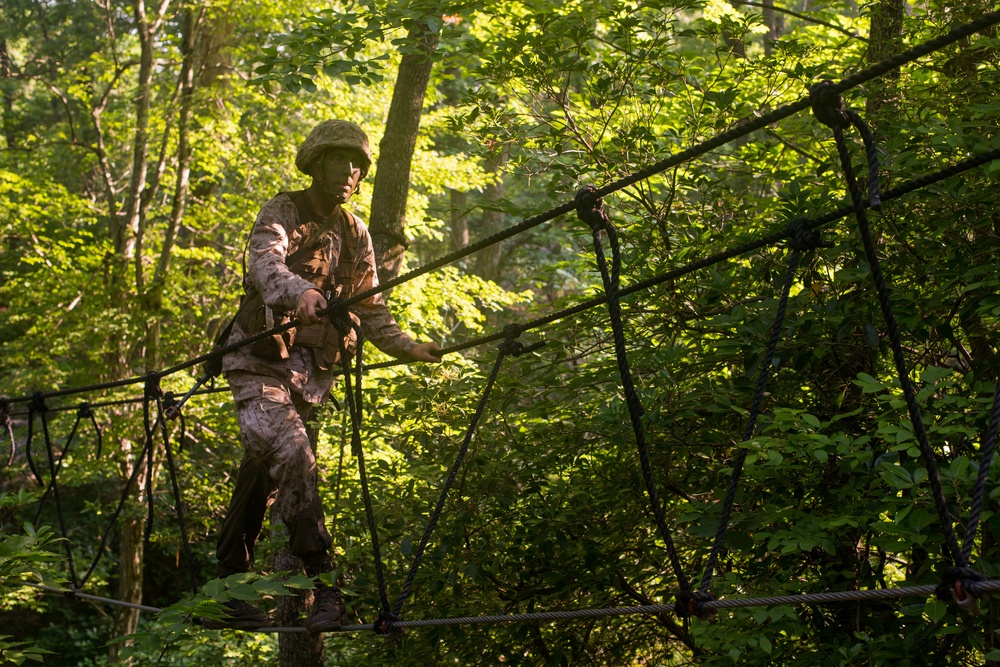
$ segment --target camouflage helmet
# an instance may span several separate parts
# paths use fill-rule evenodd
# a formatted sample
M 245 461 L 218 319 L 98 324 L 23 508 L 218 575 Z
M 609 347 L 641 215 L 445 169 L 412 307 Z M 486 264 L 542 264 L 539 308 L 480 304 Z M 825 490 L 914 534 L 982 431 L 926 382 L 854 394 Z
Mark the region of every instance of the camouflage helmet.
M 352 122 L 341 120 L 329 120 L 321 123 L 314 128 L 298 149 L 295 164 L 299 171 L 308 175 L 311 164 L 329 148 L 344 148 L 356 150 L 363 154 L 365 162 L 362 166 L 362 178 L 366 175 L 371 165 L 372 159 L 367 137 L 362 128 Z

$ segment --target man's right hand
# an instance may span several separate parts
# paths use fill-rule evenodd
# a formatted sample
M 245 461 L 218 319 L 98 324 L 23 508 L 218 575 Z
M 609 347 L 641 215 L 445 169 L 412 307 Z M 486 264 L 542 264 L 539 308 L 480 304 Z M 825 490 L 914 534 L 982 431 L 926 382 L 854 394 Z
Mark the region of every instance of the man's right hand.
M 327 301 L 319 290 L 307 289 L 300 297 L 296 306 L 295 315 L 296 319 L 306 326 L 314 324 L 320 321 L 317 311 L 327 308 Z

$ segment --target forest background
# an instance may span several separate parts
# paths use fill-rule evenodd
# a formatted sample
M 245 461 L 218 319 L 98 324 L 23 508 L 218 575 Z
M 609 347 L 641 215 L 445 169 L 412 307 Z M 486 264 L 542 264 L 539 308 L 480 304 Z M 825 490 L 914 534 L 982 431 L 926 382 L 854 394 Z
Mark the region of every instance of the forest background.
M 6 0 L 0 7 L 0 393 L 11 397 L 145 374 L 203 353 L 239 303 L 243 243 L 258 207 L 277 192 L 308 185 L 292 167 L 295 149 L 313 124 L 330 117 L 358 121 L 372 140 L 377 165 L 350 207 L 371 225 L 383 281 L 566 200 L 585 184 L 601 185 L 800 97 L 818 80 L 838 79 L 994 8 L 985 0 L 962 2 L 671 1 L 312 2 Z M 394 643 L 371 635 L 312 637 L 185 630 L 137 611 L 42 595 L 17 581 L 67 582 L 66 544 L 79 568 L 92 560 L 145 436 L 140 403 L 94 409 L 102 442 L 85 419 L 59 473 L 65 544 L 53 499 L 46 502 L 24 455 L 28 426 L 23 402 L 13 409 L 14 463 L 0 467 L 0 663 L 221 665 L 540 664 L 567 665 L 954 665 L 1000 663 L 997 604 L 987 597 L 976 617 L 934 599 L 724 611 L 707 620 L 661 616 L 413 630 Z M 846 220 L 824 229 L 831 247 L 807 254 L 796 277 L 770 383 L 713 586 L 718 596 L 748 596 L 937 583 L 948 564 L 927 478 L 901 399 L 861 243 Z M 595 308 L 523 335 L 546 346 L 505 364 L 404 610 L 406 619 L 669 602 L 677 585 L 646 500 L 605 309 Z M 787 266 L 787 250 L 776 246 L 644 291 L 625 300 L 626 334 L 657 485 L 688 577 L 703 569 Z M 1000 218 L 995 163 L 887 204 L 873 218 L 920 401 L 959 531 L 963 527 L 998 368 Z M 801 113 L 607 198 L 621 241 L 626 286 L 842 203 L 846 197 L 830 130 Z M 364 443 L 390 592 L 398 590 L 496 355 L 485 346 L 429 365 L 371 371 L 364 381 Z M 389 304 L 406 330 L 446 346 L 589 299 L 600 287 L 587 227 L 566 216 L 393 289 Z M 988 30 L 845 95 L 874 127 L 888 186 L 999 146 L 998 37 Z M 152 486 L 143 474 L 86 589 L 158 607 L 182 602 L 189 579 L 160 443 Z M 220 393 L 194 397 L 170 428 L 198 584 L 214 573 L 214 541 L 240 455 L 231 401 Z M 380 605 L 348 423 L 342 401 L 328 404 L 316 423 L 323 493 L 353 622 L 372 622 Z M 1000 577 L 995 469 L 972 564 L 989 578 Z M 284 570 L 280 528 L 265 531 L 258 568 Z M 48 413 L 57 456 L 77 416 L 69 411 Z M 51 401 L 48 407 L 137 397 L 133 388 Z M 268 578 L 213 592 L 273 600 Z M 195 368 L 163 379 L 163 388 L 183 393 L 198 376 Z M 146 490 L 156 510 L 147 542 Z M 35 455 L 49 479 L 36 425 Z

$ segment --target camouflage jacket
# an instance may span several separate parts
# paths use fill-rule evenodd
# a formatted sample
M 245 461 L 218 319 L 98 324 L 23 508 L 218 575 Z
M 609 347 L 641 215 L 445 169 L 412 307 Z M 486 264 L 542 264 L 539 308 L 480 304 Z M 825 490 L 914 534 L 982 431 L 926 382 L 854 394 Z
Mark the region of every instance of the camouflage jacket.
M 304 243 L 308 242 L 309 225 L 300 224 L 298 212 L 291 198 L 283 192 L 268 201 L 259 212 L 251 232 L 247 264 L 247 280 L 262 296 L 265 304 L 278 312 L 294 310 L 301 295 L 308 289 L 316 289 L 312 281 L 292 272 L 284 262 Z M 358 217 L 348 213 L 343 225 L 334 225 L 325 248 L 330 260 L 330 275 L 336 277 L 336 289 L 342 299 L 367 291 L 378 285 L 372 241 L 366 226 Z M 224 372 L 238 371 L 275 378 L 301 394 L 306 401 L 313 403 L 322 402 L 333 383 L 333 371 L 319 368 L 309 348 L 293 345 L 287 360 L 271 361 L 254 356 L 246 346 L 224 356 L 223 367 Z M 379 294 L 351 306 L 351 311 L 359 317 L 365 337 L 386 353 L 401 359 L 408 359 L 415 342 L 401 330 Z M 248 335 L 236 322 L 227 342 L 237 342 Z M 338 266 L 340 257 L 354 257 L 353 267 Z M 236 396 L 237 401 L 251 396 Z M 240 393 L 251 391 L 243 388 Z

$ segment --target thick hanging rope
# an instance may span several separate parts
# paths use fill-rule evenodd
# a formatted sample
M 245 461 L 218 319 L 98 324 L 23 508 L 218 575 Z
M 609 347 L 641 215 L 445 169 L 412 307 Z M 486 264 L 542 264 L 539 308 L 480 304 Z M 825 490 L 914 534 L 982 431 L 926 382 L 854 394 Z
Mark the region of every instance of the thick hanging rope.
M 690 583 L 683 569 L 667 523 L 653 477 L 642 421 L 644 411 L 633 381 L 628 361 L 619 295 L 621 261 L 617 232 L 604 211 L 602 201 L 594 197 L 596 190 L 592 188 L 585 188 L 577 193 L 577 214 L 591 229 L 596 260 L 603 282 L 612 330 L 618 368 L 637 445 L 645 485 L 650 504 L 660 536 L 666 546 L 671 564 L 681 589 L 685 591 L 690 590 Z M 601 240 L 602 231 L 608 236 L 612 257 L 610 271 L 607 264 Z
M 58 472 L 48 424 L 47 408 L 43 398 L 39 397 L 32 404 L 33 411 L 39 416 L 45 446 L 50 477 L 50 484 L 48 488 L 52 493 L 56 507 L 57 517 L 64 548 L 66 555 L 71 581 L 74 587 L 78 587 L 78 579 L 61 503 L 57 481 Z M 36 519 L 36 524 L 41 513 L 40 505 Z
M 371 541 L 381 608 L 379 618 L 374 625 L 375 629 L 388 627 L 392 622 L 390 605 L 378 535 L 378 526 L 375 518 L 367 476 L 361 435 L 362 413 L 362 370 L 364 337 L 362 328 L 355 325 L 350 318 L 346 307 L 341 299 L 336 299 L 334 307 L 328 308 L 328 315 L 339 333 L 340 358 L 343 370 L 345 389 L 345 397 L 352 423 L 351 447 L 358 463 L 359 477 Z M 356 333 L 356 338 L 355 381 L 356 389 L 352 389 L 351 372 L 351 359 L 345 340 L 352 328 Z
M 403 606 L 409 594 L 425 552 L 426 547 L 437 524 L 444 507 L 447 496 L 457 477 L 470 446 L 473 437 L 484 412 L 504 359 L 508 356 L 518 356 L 535 350 L 544 345 L 544 341 L 526 347 L 517 340 L 521 331 L 515 326 L 505 327 L 506 337 L 504 343 L 499 346 L 496 360 L 489 375 L 473 416 L 457 455 L 440 493 L 439 497 L 420 542 L 408 573 L 393 610 L 393 615 L 398 619 L 401 615 Z M 392 630 L 391 625 L 384 630 Z
M 97 430 L 98 448 L 100 447 L 100 432 L 97 428 L 96 421 L 92 411 L 87 403 L 83 403 L 78 407 L 76 419 L 66 440 L 61 452 L 55 462 L 54 469 L 50 469 L 50 481 L 45 491 L 39 501 L 34 521 L 37 526 L 46 502 L 50 494 L 54 492 L 54 488 L 57 482 L 57 476 L 61 471 L 63 462 L 65 458 L 69 453 L 80 424 L 81 420 L 89 417 L 94 423 L 95 429 Z M 47 412 L 51 412 L 50 408 Z
M 97 552 L 87 571 L 80 581 L 80 587 L 86 584 L 102 558 L 112 531 L 131 493 L 132 488 L 144 467 L 143 463 L 147 449 L 151 443 L 147 440 L 134 461 L 131 474 L 127 480 L 115 509 L 102 536 Z
M 970 568 L 964 552 L 959 545 L 954 529 L 934 451 L 929 442 L 905 359 L 898 325 L 891 302 L 888 285 L 884 277 L 870 228 L 843 131 L 849 125 L 864 125 L 864 121 L 855 112 L 845 109 L 842 100 L 828 81 L 813 86 L 811 94 L 818 119 L 832 128 L 857 223 L 885 324 L 893 360 L 915 436 L 928 473 L 928 479 L 948 554 L 954 566 L 939 585 L 938 594 L 971 608 L 975 602 L 968 596 L 977 597 L 981 594 L 980 584 L 984 579 L 983 575 Z M 878 178 L 876 163 L 875 173 L 869 175 L 870 181 Z
M 184 506 L 179 484 L 175 465 L 170 445 L 166 410 L 164 406 L 162 392 L 156 391 L 155 396 L 157 407 L 157 422 L 160 426 L 174 501 L 184 556 L 190 578 L 192 593 L 198 593 L 198 578 L 190 546 L 184 515 Z M 158 380 L 156 389 L 159 389 Z
M 971 559 L 971 554 L 984 501 L 986 497 L 986 485 L 994 456 L 1000 422 L 1000 380 L 998 380 L 993 399 L 991 414 L 981 449 L 981 459 L 976 481 L 973 490 L 970 513 L 962 548 L 962 561 L 966 563 Z
M 800 223 L 790 230 L 793 234 L 788 245 L 792 249 L 768 343 L 763 357 L 753 398 L 741 442 L 748 442 L 754 435 L 774 357 L 782 332 L 791 288 L 803 253 L 828 244 L 824 243 L 815 232 L 806 231 Z M 715 598 L 708 592 L 716 567 L 735 500 L 735 496 L 748 451 L 747 447 L 741 446 L 734 460 L 716 534 L 699 588 L 699 597 L 688 601 L 687 611 L 703 617 L 707 612 L 706 603 Z
M 35 463 L 32 453 L 32 447 L 34 436 L 34 419 L 36 415 L 44 414 L 47 410 L 44 397 L 40 392 L 36 392 L 28 406 L 27 424 L 28 428 L 25 444 L 25 455 L 31 472 L 38 486 L 44 488 L 45 484 Z

